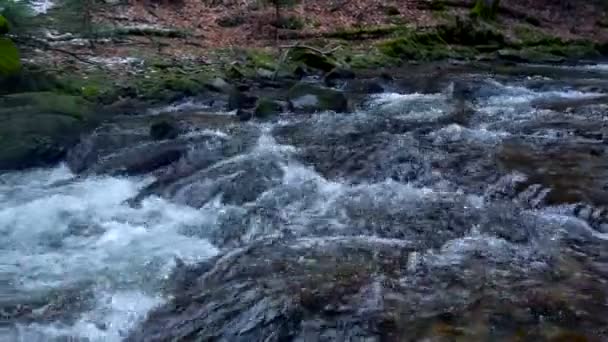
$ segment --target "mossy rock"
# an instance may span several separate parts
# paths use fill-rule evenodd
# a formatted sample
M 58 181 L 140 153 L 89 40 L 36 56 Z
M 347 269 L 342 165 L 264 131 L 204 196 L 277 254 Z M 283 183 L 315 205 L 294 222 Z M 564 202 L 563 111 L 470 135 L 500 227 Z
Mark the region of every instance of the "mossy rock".
M 21 65 L 19 53 L 15 45 L 10 38 L 6 38 L 0 37 L 0 77 L 9 77 L 18 74 L 21 69 Z
M 310 113 L 326 111 L 344 112 L 348 110 L 348 101 L 346 97 L 342 92 L 313 84 L 301 82 L 292 87 L 288 93 L 288 97 L 291 109 L 298 113 Z
M 319 54 L 309 49 L 296 47 L 291 50 L 289 56 L 292 61 L 304 64 L 308 67 L 326 72 L 333 70 L 336 66 L 336 62 L 331 58 L 327 56 Z
M 564 44 L 561 38 L 550 35 L 544 32 L 540 29 L 526 25 L 520 25 L 514 28 L 514 32 L 520 46 L 526 46 L 549 45 L 560 45 Z
M 504 34 L 497 28 L 493 25 L 485 22 L 455 18 L 457 19 L 448 24 L 439 26 L 435 31 L 430 33 L 430 35 L 435 35 L 434 40 L 440 39 L 443 43 L 467 46 L 494 44 L 504 45 L 506 41 Z
M 13 108 L 10 114 L 0 114 L 0 170 L 20 169 L 29 167 L 42 166 L 58 162 L 65 154 L 68 148 L 77 142 L 79 136 L 87 126 L 83 121 L 70 116 L 42 113 L 20 112 L 19 108 Z
M 275 116 L 279 114 L 283 111 L 283 106 L 278 102 L 268 98 L 260 98 L 257 102 L 254 112 L 255 117 L 260 118 L 269 118 Z
M 61 80 L 51 73 L 41 70 L 35 70 L 23 68 L 18 73 L 8 76 L 0 77 L 0 95 L 4 94 L 28 92 L 55 91 L 71 93 L 74 92 L 68 83 Z
M 497 51 L 497 56 L 502 59 L 514 62 L 523 63 L 543 63 L 556 64 L 564 62 L 565 58 L 555 55 L 549 52 L 531 48 L 526 48 L 521 50 L 513 49 L 504 49 Z
M 477 0 L 474 7 L 471 12 L 471 15 L 474 17 L 486 20 L 494 20 L 496 17 L 498 12 L 500 0 Z
M 7 34 L 10 30 L 10 26 L 8 21 L 4 16 L 0 15 L 0 35 Z
M 79 120 L 88 119 L 92 112 L 92 104 L 81 97 L 50 92 L 32 92 L 28 93 L 20 93 L 7 95 L 0 97 L 0 114 L 18 109 L 19 112 L 36 114 L 41 113 L 45 113 L 61 115 L 72 117 Z
M 418 41 L 416 37 L 404 37 L 383 42 L 378 45 L 379 50 L 384 54 L 390 57 L 408 60 L 437 60 L 447 58 L 453 55 L 450 51 L 450 47 L 446 44 L 437 42 L 433 43 L 429 42 L 430 37 L 423 37 L 422 42 Z

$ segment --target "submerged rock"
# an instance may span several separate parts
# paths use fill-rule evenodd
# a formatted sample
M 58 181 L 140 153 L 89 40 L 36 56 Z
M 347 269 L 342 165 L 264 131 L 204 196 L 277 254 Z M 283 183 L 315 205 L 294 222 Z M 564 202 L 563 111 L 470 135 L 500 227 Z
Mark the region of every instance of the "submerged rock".
M 229 94 L 228 105 L 228 110 L 243 109 L 249 109 L 254 107 L 256 103 L 257 98 L 241 91 L 237 89 L 232 89 Z
M 181 285 L 176 285 L 175 299 L 149 314 L 146 320 L 128 337 L 127 341 L 205 340 L 214 339 L 236 341 L 274 341 L 295 340 L 360 341 L 407 340 L 416 336 L 422 338 L 428 333 L 425 327 L 448 316 L 459 316 L 482 297 L 488 302 L 495 303 L 500 299 L 512 303 L 511 291 L 496 297 L 480 288 L 476 279 L 484 274 L 484 270 L 474 265 L 481 260 L 490 261 L 491 257 L 471 251 L 449 267 L 442 266 L 438 258 L 436 264 L 433 257 L 421 258 L 402 241 L 356 237 L 343 238 L 301 239 L 289 241 L 269 240 L 254 242 L 248 246 L 231 252 L 217 259 L 214 266 L 204 265 L 181 274 Z M 495 273 L 486 280 L 489 286 L 498 286 L 510 281 L 523 281 L 524 277 L 512 277 L 506 270 L 512 268 L 525 270 L 525 262 L 513 260 L 513 264 L 507 263 L 494 265 L 505 273 Z M 464 324 L 471 316 L 463 315 L 462 320 L 454 319 L 455 324 Z M 529 269 L 525 272 L 527 277 L 534 277 L 535 271 Z M 450 288 L 450 296 L 445 295 L 446 288 Z
M 166 120 L 163 120 L 158 122 L 154 123 L 150 126 L 150 136 L 155 140 L 175 139 L 179 134 L 179 129 L 174 122 L 170 122 Z
M 290 89 L 288 93 L 288 98 L 292 109 L 298 113 L 311 113 L 323 111 L 330 111 L 343 112 L 348 110 L 348 101 L 346 97 L 342 92 L 308 83 L 302 83 L 297 84 Z

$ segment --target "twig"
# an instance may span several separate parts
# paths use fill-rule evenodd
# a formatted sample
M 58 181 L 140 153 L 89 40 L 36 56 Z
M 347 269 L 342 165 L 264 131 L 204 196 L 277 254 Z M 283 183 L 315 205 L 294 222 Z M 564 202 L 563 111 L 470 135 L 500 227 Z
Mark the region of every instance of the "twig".
M 280 46 L 279 47 L 283 52 L 280 58 L 272 78 L 273 82 L 277 78 L 279 70 L 285 62 L 290 51 L 295 48 L 301 48 L 310 50 L 324 56 L 330 55 L 341 48 L 338 46 L 329 50 L 325 51 L 306 45 L 301 45 L 298 41 L 298 43 L 292 45 Z

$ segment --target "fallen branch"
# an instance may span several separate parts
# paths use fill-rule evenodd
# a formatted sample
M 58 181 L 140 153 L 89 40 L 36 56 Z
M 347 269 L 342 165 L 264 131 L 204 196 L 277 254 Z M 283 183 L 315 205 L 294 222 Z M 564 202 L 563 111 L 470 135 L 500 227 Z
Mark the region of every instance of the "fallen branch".
M 279 71 L 283 64 L 284 64 L 291 49 L 298 48 L 307 49 L 324 56 L 330 55 L 341 48 L 338 46 L 329 50 L 325 51 L 310 46 L 304 45 L 299 44 L 301 43 L 297 43 L 292 45 L 278 46 L 284 52 L 282 53 L 272 78 L 273 81 L 276 80 Z
M 300 45 L 299 43 L 293 44 L 295 45 L 280 46 L 281 49 L 287 49 L 288 51 L 293 48 L 300 48 L 307 49 L 322 55 L 329 55 L 336 51 L 340 48 L 339 46 L 327 51 L 323 51 L 313 47 L 304 45 Z

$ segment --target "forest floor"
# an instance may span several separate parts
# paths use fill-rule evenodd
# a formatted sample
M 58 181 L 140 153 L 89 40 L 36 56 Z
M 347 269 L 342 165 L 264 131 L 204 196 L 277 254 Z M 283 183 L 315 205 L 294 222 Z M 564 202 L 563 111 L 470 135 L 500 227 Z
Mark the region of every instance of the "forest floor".
M 276 29 L 274 8 L 259 5 L 258 0 L 182 0 L 175 2 L 157 2 L 132 0 L 127 4 L 112 5 L 95 15 L 97 25 L 115 30 L 144 28 L 144 34 L 125 35 L 118 39 L 99 40 L 92 49 L 90 45 L 70 46 L 72 50 L 101 59 L 110 58 L 117 62 L 117 57 L 149 59 L 151 57 L 214 63 L 213 51 L 230 51 L 246 48 L 268 48 L 300 42 L 321 47 L 345 45 L 367 49 L 375 46 L 376 42 L 393 37 L 395 31 L 405 29 L 413 31 L 435 27 L 458 17 L 467 17 L 473 5 L 473 0 L 312 0 L 300 1 L 298 5 L 282 10 L 282 28 Z M 497 19 L 493 24 L 507 36 L 514 35 L 518 30 L 525 29 L 567 40 L 588 40 L 596 42 L 608 42 L 608 5 L 599 1 L 510 0 L 501 2 L 501 9 Z M 46 54 L 37 57 L 48 62 L 51 56 L 55 56 L 61 65 L 65 56 L 61 54 Z M 176 34 L 161 34 L 165 30 Z

